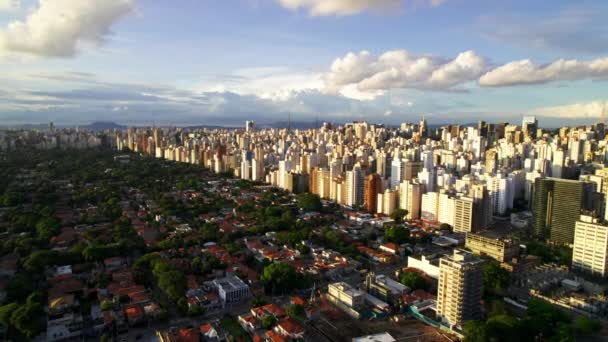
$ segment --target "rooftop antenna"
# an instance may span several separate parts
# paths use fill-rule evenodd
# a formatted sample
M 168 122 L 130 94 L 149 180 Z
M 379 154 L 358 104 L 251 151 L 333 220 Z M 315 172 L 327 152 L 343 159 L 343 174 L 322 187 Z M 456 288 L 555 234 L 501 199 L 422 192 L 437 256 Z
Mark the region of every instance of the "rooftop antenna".
M 606 124 L 606 101 L 604 101 L 602 111 L 600 115 L 599 122 L 605 124 Z
M 288 116 L 288 132 L 291 132 L 291 114 L 289 111 Z

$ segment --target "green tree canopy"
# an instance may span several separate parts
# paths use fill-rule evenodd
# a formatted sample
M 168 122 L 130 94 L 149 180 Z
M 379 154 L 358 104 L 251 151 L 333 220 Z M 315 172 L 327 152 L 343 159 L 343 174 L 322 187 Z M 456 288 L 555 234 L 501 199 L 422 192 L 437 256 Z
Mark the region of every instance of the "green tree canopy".
M 429 288 L 429 284 L 420 274 L 416 272 L 411 272 L 405 271 L 400 273 L 399 279 L 400 283 L 408 287 L 412 290 L 417 290 L 419 289 L 426 290 Z
M 401 244 L 407 242 L 410 236 L 410 230 L 402 226 L 393 226 L 385 229 L 384 240 L 387 242 L 392 242 L 397 244 Z
M 488 261 L 484 263 L 483 274 L 483 287 L 485 292 L 489 294 L 494 294 L 498 295 L 503 293 L 507 288 L 509 284 L 510 279 L 510 275 L 508 271 L 502 268 L 497 262 L 493 261 Z
M 320 211 L 322 208 L 322 203 L 320 198 L 317 194 L 309 193 L 301 193 L 296 196 L 297 206 L 307 211 Z
M 307 288 L 310 284 L 310 279 L 298 273 L 291 265 L 280 262 L 275 262 L 265 266 L 261 278 L 261 280 L 264 284 L 266 291 L 273 294 L 284 294 L 296 289 Z
M 265 329 L 270 330 L 276 323 L 276 319 L 275 317 L 271 315 L 266 315 L 262 320 L 261 325 L 263 329 Z
M 397 223 L 401 223 L 404 222 L 405 218 L 409 213 L 407 210 L 403 209 L 396 209 L 391 213 L 390 217 Z
M 306 314 L 305 310 L 303 306 L 298 304 L 290 304 L 287 308 L 287 315 L 290 317 L 298 319 L 304 319 L 306 318 Z

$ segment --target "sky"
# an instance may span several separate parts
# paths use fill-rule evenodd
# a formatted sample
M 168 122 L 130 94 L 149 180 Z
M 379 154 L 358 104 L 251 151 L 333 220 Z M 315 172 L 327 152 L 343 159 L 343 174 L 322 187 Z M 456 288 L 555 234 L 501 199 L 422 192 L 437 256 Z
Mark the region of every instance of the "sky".
M 523 115 L 537 115 L 542 127 L 597 122 L 608 100 L 608 1 L 448 0 L 9 0 L 0 0 L 0 125 L 32 123 L 84 124 L 96 121 L 111 121 L 128 125 L 241 125 L 250 118 L 261 124 L 286 121 L 290 112 L 294 121 L 322 121 L 345 122 L 356 120 L 393 124 L 424 118 L 430 123 L 472 123 L 478 120 L 520 122 Z

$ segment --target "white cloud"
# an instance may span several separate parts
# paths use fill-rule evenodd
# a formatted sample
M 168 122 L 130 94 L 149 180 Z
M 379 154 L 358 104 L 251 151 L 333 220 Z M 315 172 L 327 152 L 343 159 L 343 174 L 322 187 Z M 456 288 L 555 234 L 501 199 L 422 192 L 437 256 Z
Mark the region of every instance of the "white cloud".
M 13 11 L 19 9 L 21 4 L 20 5 L 20 0 L 0 0 L 0 12 L 5 11 Z
M 345 96 L 361 99 L 372 99 L 390 89 L 412 88 L 451 91 L 458 90 L 457 86 L 476 79 L 487 70 L 485 59 L 473 51 L 466 51 L 461 53 L 451 61 L 432 56 L 415 56 L 404 50 L 393 50 L 386 52 L 379 56 L 374 56 L 367 51 L 362 51 L 357 54 L 352 52 L 334 61 L 329 72 L 324 75 L 325 85 L 325 91 L 334 94 L 339 93 Z
M 511 62 L 494 69 L 483 75 L 479 80 L 480 85 L 485 86 L 494 87 L 518 85 L 529 84 L 536 84 L 567 80 L 569 81 L 587 79 L 596 79 L 608 77 L 608 58 L 601 58 L 589 61 L 581 61 L 573 59 L 569 60 L 561 59 L 544 66 L 540 66 L 527 59 Z
M 403 4 L 404 0 L 274 0 L 284 7 L 293 10 L 297 10 L 301 8 L 309 12 L 310 15 L 317 16 L 344 16 L 357 14 L 368 10 L 375 11 L 385 11 L 398 8 Z M 422 4 L 434 7 L 441 5 L 446 0 L 417 0 L 411 1 L 414 6 Z
M 308 90 L 320 90 L 323 86 L 322 74 L 318 72 L 295 71 L 285 67 L 257 67 L 255 68 L 245 68 L 236 70 L 228 75 L 222 75 L 214 82 L 205 82 L 192 87 L 195 91 L 212 92 L 233 92 L 240 95 L 255 95 L 260 98 L 275 101 L 282 101 L 288 99 L 298 92 Z
M 399 6 L 401 0 L 277 0 L 282 6 L 292 10 L 303 8 L 308 11 L 311 15 L 318 16 L 336 15 L 340 16 L 356 14 L 366 10 L 385 10 L 389 8 Z
M 117 20 L 131 12 L 134 5 L 132 0 L 39 0 L 39 6 L 23 20 L 12 21 L 5 29 L 0 30 L 0 54 L 19 54 L 43 57 L 68 57 L 72 56 L 85 46 L 96 46 L 105 42 L 107 38 L 111 33 L 110 28 Z
M 544 107 L 538 108 L 531 111 L 531 114 L 549 117 L 578 119 L 591 118 L 599 118 L 605 106 L 606 102 L 602 101 L 591 101 L 593 102 L 576 103 L 574 104 Z

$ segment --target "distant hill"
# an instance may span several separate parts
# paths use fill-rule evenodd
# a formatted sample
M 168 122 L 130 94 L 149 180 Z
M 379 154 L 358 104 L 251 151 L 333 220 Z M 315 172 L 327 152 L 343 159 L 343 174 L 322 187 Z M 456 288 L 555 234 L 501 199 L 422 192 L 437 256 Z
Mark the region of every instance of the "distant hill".
M 104 130 L 119 129 L 123 129 L 127 127 L 113 122 L 109 122 L 97 121 L 99 122 L 94 122 L 88 125 L 80 126 L 79 127 L 83 129 L 90 130 Z

